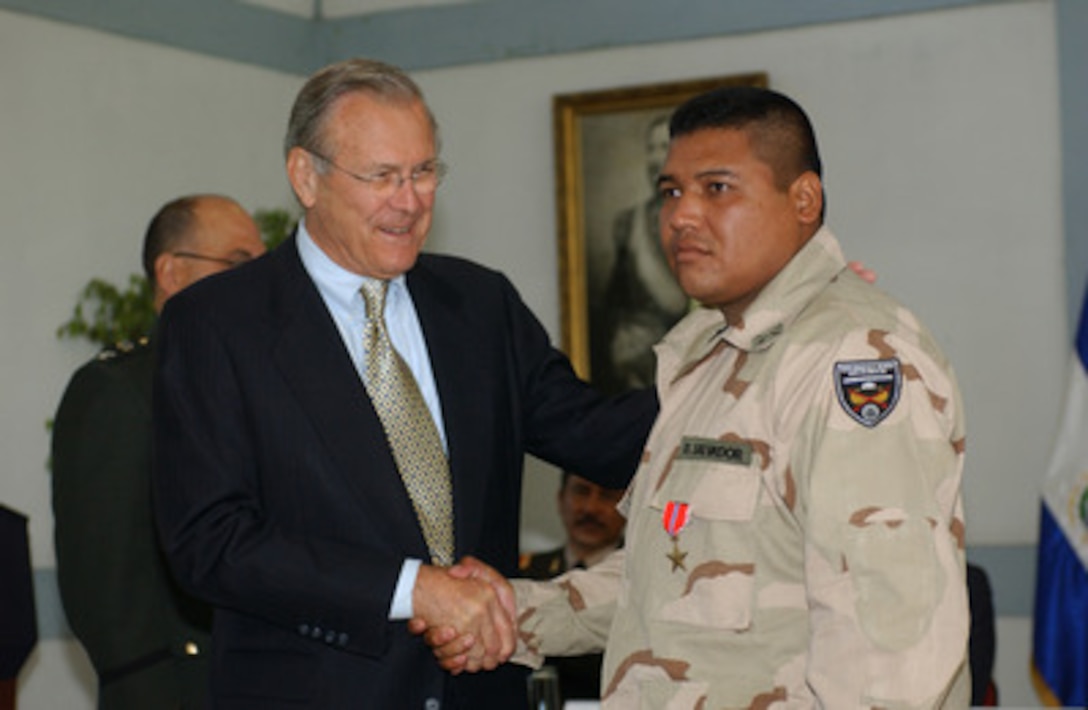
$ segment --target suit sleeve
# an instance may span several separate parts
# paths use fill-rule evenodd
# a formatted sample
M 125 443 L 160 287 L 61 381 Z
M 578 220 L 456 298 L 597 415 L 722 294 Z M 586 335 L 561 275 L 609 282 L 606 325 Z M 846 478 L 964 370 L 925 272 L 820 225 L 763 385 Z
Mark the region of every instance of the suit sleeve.
M 531 453 L 564 469 L 572 470 L 604 487 L 625 488 L 633 475 L 658 409 L 657 394 L 652 388 L 637 390 L 608 398 L 577 377 L 568 358 L 552 346 L 545 330 L 507 282 L 510 322 L 517 374 L 521 379 L 521 390 L 524 394 L 523 413 L 527 449 Z

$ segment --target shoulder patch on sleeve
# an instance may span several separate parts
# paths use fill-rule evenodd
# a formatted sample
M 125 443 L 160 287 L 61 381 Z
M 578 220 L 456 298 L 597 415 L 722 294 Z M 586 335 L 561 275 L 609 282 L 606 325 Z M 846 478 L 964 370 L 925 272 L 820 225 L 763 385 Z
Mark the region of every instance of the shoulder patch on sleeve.
M 843 361 L 835 364 L 833 376 L 837 397 L 845 412 L 861 425 L 871 428 L 883 421 L 894 409 L 898 401 L 901 388 L 901 368 L 897 357 L 888 359 Z

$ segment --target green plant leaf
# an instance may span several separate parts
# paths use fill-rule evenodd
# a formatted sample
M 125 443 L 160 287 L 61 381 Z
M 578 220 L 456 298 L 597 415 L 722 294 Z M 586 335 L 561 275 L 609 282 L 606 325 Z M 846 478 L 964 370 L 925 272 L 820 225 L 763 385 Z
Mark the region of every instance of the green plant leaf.
M 294 231 L 297 220 L 290 212 L 284 209 L 274 209 L 270 210 L 257 210 L 253 215 L 262 235 L 262 239 L 268 249 L 272 250 L 288 238 Z

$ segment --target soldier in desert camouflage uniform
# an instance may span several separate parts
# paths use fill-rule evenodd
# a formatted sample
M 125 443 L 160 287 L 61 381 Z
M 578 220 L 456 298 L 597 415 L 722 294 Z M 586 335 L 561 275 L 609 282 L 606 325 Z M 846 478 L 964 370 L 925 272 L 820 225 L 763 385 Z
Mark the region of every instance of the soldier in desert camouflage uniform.
M 711 92 L 681 107 L 672 120 L 670 152 L 659 183 L 664 200 L 660 227 L 665 251 L 683 290 L 706 306 L 681 321 L 656 348 L 661 409 L 634 480 L 620 508 L 628 518 L 626 549 L 589 571 L 573 571 L 552 582 L 516 582 L 525 659 L 584 651 L 606 643 L 602 693 L 604 709 L 653 708 L 965 708 L 968 704 L 967 642 L 969 618 L 964 578 L 964 527 L 960 487 L 964 445 L 962 406 L 952 371 L 928 332 L 905 308 L 848 270 L 835 236 L 823 225 L 823 197 L 819 158 L 809 122 L 797 104 L 772 91 L 744 88 Z

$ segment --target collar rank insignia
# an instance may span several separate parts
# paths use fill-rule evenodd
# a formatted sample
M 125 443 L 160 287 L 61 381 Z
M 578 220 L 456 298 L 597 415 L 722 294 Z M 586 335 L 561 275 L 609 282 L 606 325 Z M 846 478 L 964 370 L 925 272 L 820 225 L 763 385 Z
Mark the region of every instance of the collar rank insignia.
M 899 360 L 895 358 L 890 359 L 849 361 L 836 363 L 834 369 L 834 381 L 838 400 L 847 414 L 861 425 L 871 428 L 883 421 L 894 409 L 898 401 L 901 388 L 901 373 Z

